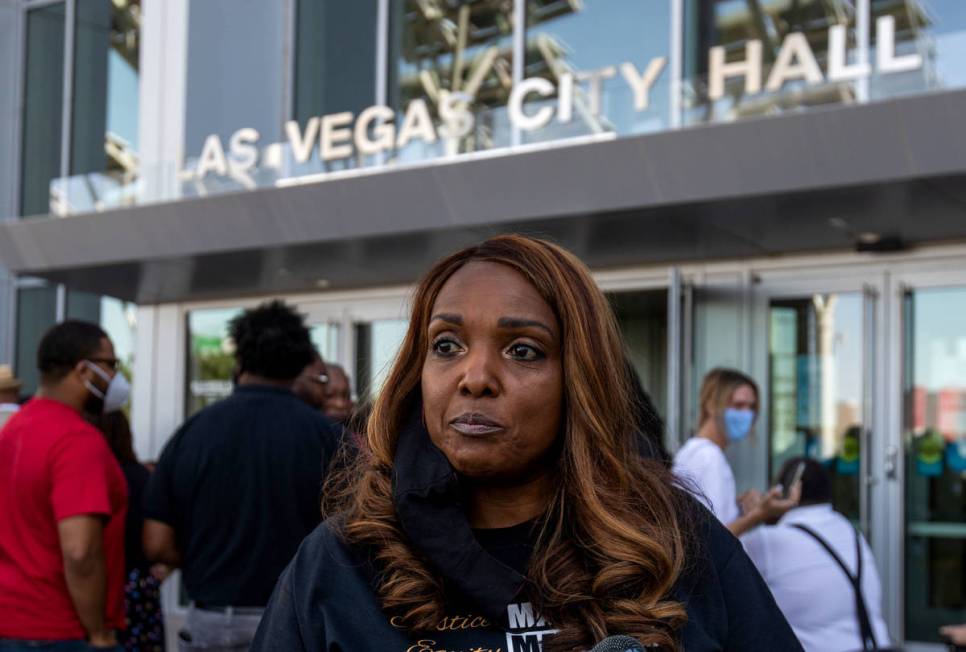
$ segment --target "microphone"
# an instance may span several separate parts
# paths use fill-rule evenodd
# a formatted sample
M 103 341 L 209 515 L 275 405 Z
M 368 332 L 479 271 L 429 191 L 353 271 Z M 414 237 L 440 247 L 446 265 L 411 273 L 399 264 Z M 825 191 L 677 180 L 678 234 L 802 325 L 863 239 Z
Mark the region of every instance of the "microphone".
M 605 638 L 595 645 L 589 652 L 644 652 L 644 649 L 638 640 L 629 636 L 623 635 L 613 635 Z

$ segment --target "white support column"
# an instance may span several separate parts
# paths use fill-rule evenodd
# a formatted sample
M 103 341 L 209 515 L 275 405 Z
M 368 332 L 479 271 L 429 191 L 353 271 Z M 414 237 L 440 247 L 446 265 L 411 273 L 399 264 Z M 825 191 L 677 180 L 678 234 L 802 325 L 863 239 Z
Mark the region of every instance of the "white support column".
M 177 198 L 179 185 L 176 175 L 182 166 L 186 104 L 189 0 L 144 0 L 142 4 L 142 21 L 140 59 L 139 131 L 141 175 L 144 181 L 142 201 L 153 201 Z
M 134 440 L 134 449 L 138 459 L 156 459 L 157 453 L 153 444 L 153 428 L 155 404 L 153 400 L 155 377 L 157 362 L 157 350 L 155 344 L 157 333 L 157 318 L 158 308 L 154 306 L 138 306 L 137 311 L 137 326 L 135 338 L 135 347 L 131 407 L 131 421 Z
M 184 420 L 185 372 L 185 327 L 180 306 L 176 305 L 142 306 L 138 308 L 138 325 L 136 344 L 132 412 L 136 454 L 141 459 L 156 460 L 167 441 Z

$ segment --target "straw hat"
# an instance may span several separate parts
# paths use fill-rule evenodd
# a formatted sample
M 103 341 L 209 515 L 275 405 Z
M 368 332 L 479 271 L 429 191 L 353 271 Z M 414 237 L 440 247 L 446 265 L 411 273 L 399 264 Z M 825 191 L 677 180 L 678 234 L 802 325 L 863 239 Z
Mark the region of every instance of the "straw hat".
M 22 385 L 21 381 L 15 377 L 14 373 L 9 365 L 0 365 L 0 391 L 7 390 L 19 390 Z

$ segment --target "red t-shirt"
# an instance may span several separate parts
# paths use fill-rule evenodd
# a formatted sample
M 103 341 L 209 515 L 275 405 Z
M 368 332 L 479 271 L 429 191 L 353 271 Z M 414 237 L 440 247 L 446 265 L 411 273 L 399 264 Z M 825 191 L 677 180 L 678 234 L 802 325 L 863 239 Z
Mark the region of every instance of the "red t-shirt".
M 106 623 L 108 628 L 121 629 L 125 623 L 123 592 L 124 578 L 124 528 L 127 505 L 127 488 L 123 474 L 101 434 L 69 406 L 49 399 L 35 398 L 13 415 L 0 432 L 0 638 L 60 640 L 83 639 L 86 635 L 75 610 L 67 588 L 57 526 L 58 521 L 76 515 L 101 515 L 106 517 L 103 542 L 107 571 Z

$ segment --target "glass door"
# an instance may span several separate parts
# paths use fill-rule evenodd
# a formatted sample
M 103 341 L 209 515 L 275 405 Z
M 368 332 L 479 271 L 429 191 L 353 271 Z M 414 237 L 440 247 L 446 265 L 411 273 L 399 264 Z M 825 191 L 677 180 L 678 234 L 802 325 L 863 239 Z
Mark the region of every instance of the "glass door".
M 893 475 L 902 479 L 901 502 L 904 514 L 896 539 L 900 541 L 904 584 L 902 614 L 906 640 L 938 643 L 938 627 L 966 620 L 966 278 L 951 278 L 947 272 L 934 277 L 922 276 L 903 279 L 898 288 L 901 348 L 901 443 L 901 464 L 892 468 Z
M 796 456 L 805 456 L 819 460 L 828 470 L 832 478 L 833 506 L 857 525 L 861 524 L 863 515 L 861 486 L 862 450 L 871 424 L 867 423 L 865 387 L 869 379 L 864 377 L 866 332 L 863 318 L 867 297 L 861 292 L 837 292 L 771 299 L 768 306 L 769 350 L 767 403 L 770 407 L 768 425 L 769 453 L 769 476 L 773 478 L 786 460 Z
M 820 462 L 831 475 L 833 507 L 859 527 L 873 541 L 871 492 L 874 485 L 871 451 L 884 432 L 875 413 L 874 394 L 879 383 L 876 371 L 876 343 L 878 339 L 881 278 L 818 277 L 804 280 L 800 276 L 793 281 L 763 280 L 757 289 L 757 350 L 766 349 L 756 365 L 764 396 L 760 429 L 765 431 L 767 476 L 772 482 L 783 464 L 792 457 L 807 456 Z
M 325 361 L 338 364 L 346 371 L 354 399 L 358 404 L 371 400 L 382 386 L 408 327 L 408 313 L 404 293 L 357 295 L 349 299 L 335 297 L 303 301 L 298 304 L 301 311 L 305 313 L 315 343 Z

